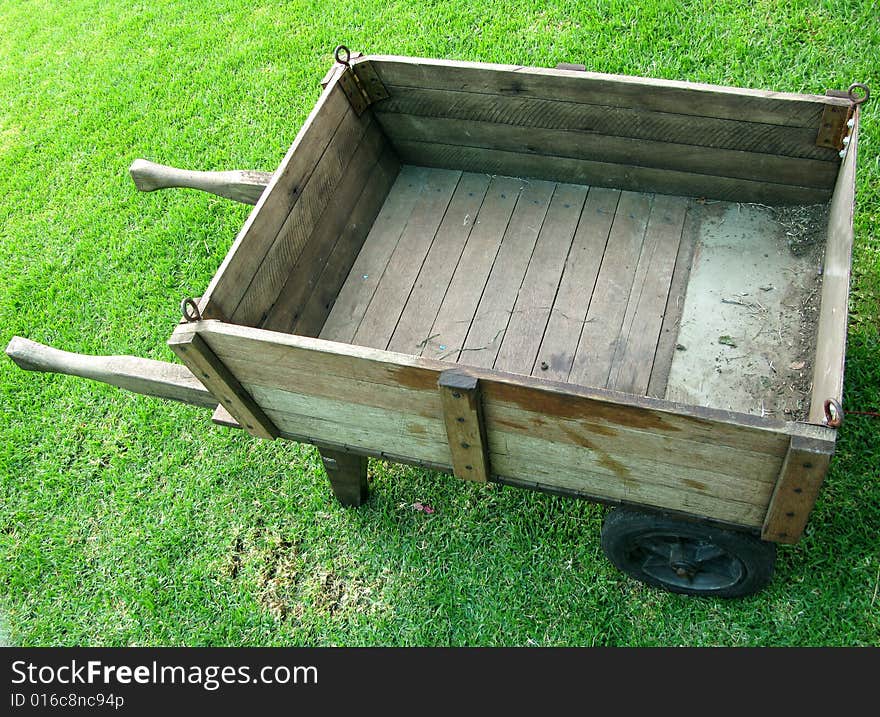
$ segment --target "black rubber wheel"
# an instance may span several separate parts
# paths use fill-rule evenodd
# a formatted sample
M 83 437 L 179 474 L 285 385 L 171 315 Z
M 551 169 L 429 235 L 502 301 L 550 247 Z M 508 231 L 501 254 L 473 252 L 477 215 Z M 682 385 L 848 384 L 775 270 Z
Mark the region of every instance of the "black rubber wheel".
M 753 594 L 764 588 L 772 578 L 776 556 L 776 546 L 751 535 L 676 518 L 617 507 L 608 514 L 603 525 L 601 543 L 608 558 L 619 570 L 640 581 L 672 592 L 690 595 L 732 598 Z

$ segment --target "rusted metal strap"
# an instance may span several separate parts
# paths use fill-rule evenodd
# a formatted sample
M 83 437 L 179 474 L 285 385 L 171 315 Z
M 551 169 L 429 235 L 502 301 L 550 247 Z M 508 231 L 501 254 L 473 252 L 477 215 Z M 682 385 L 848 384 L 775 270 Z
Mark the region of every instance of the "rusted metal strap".
M 487 440 L 478 379 L 458 370 L 449 370 L 441 373 L 438 380 L 448 441 L 452 457 L 454 476 L 473 481 L 486 482 L 490 474 Z
M 368 60 L 352 63 L 352 54 L 346 46 L 340 44 L 333 53 L 338 66 L 342 66 L 342 72 L 338 81 L 341 88 L 346 95 L 357 116 L 361 116 L 366 109 L 371 105 L 390 96 L 387 90 L 373 67 Z
M 853 83 L 847 91 L 831 90 L 826 90 L 826 96 L 849 100 L 849 105 L 829 104 L 825 105 L 818 132 L 816 142 L 817 146 L 830 148 L 845 151 L 853 124 L 853 115 L 856 107 L 869 100 L 870 92 L 868 86 L 862 83 Z

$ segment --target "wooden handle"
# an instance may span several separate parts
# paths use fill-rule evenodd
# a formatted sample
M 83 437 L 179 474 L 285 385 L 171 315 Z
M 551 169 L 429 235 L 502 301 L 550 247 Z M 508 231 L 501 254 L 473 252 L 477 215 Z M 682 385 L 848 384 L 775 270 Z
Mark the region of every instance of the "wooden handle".
M 6 348 L 6 354 L 23 370 L 64 374 L 86 378 L 109 384 L 141 394 L 165 398 L 203 407 L 214 408 L 218 402 L 185 366 L 166 362 L 129 356 L 94 356 L 67 352 L 16 336 L 11 340 Z
M 142 191 L 153 191 L 159 189 L 176 187 L 197 189 L 247 204 L 256 204 L 272 177 L 271 173 L 246 170 L 237 170 L 214 172 L 205 172 L 180 169 L 155 163 L 142 159 L 135 159 L 129 170 L 136 187 Z

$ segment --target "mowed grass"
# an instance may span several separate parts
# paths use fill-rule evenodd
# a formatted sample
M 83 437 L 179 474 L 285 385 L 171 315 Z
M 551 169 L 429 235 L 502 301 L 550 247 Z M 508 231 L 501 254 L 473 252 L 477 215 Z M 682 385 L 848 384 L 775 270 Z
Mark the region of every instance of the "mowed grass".
M 738 601 L 691 599 L 649 589 L 617 573 L 602 555 L 598 540 L 604 509 L 591 504 L 496 486 L 478 487 L 430 472 L 373 461 L 373 498 L 361 510 L 342 510 L 332 498 L 314 448 L 286 442 L 261 442 L 211 424 L 208 412 L 131 394 L 79 379 L 26 373 L 2 359 L 0 376 L 0 637 L 27 645 L 880 645 L 880 445 L 877 419 L 851 415 L 841 430 L 838 453 L 802 543 L 780 550 L 776 579 L 762 594 Z M 0 344 L 16 334 L 76 352 L 128 354 L 173 360 L 165 342 L 179 316 L 179 300 L 203 292 L 249 209 L 196 191 L 137 194 L 125 171 L 135 156 L 195 169 L 275 168 L 319 95 L 319 85 L 339 41 L 366 52 L 553 66 L 567 60 L 600 71 L 789 91 L 821 92 L 864 80 L 880 91 L 880 10 L 876 1 L 759 0 L 755 2 L 463 2 L 253 3 L 225 0 L 198 3 L 77 0 L 64 3 L 3 0 L 0 17 Z M 848 409 L 880 409 L 880 133 L 880 105 L 872 101 L 864 111 L 846 388 Z M 434 507 L 430 515 L 412 508 L 416 502 Z

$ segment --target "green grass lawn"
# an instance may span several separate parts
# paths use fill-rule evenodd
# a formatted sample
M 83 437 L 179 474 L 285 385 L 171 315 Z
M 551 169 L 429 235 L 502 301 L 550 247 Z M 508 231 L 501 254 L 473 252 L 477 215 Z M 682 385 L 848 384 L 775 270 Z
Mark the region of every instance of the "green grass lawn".
M 209 412 L 130 394 L 79 379 L 24 373 L 4 358 L 0 369 L 0 639 L 23 645 L 851 645 L 880 644 L 880 420 L 852 415 L 841 430 L 837 457 L 801 544 L 781 549 L 775 581 L 764 593 L 740 601 L 691 599 L 649 589 L 614 571 L 599 549 L 601 506 L 496 486 L 479 487 L 420 470 L 372 461 L 373 499 L 360 510 L 344 510 L 333 501 L 314 448 L 286 442 L 265 443 L 211 424 Z M 0 18 L 0 345 L 15 334 L 77 352 L 128 354 L 173 360 L 165 342 L 179 316 L 179 300 L 205 290 L 249 208 L 193 191 L 137 194 L 125 171 L 135 156 L 193 169 L 275 168 L 319 95 L 319 84 L 340 41 L 359 51 L 547 66 L 578 61 L 597 71 L 814 93 L 864 80 L 880 92 L 880 7 L 875 0 L 830 0 L 535 2 L 400 1 L 255 3 L 233 0 L 194 3 L 79 0 L 68 2 L 2 0 Z M 866 105 L 860 148 L 856 242 L 846 384 L 846 407 L 873 411 L 880 407 L 880 100 Z M 411 508 L 418 501 L 436 508 L 431 516 Z

